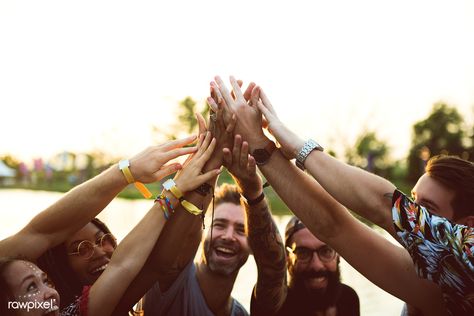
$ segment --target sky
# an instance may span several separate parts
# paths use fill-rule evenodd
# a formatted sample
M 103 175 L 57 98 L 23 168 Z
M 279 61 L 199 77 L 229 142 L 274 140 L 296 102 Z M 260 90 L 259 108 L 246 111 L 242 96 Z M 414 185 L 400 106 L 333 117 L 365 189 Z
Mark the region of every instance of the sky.
M 190 95 L 202 105 L 209 91 L 209 83 L 216 74 L 226 78 L 231 74 L 247 83 L 253 80 L 265 90 L 282 120 L 304 138 L 312 137 L 327 148 L 339 149 L 353 145 L 355 138 L 364 130 L 373 130 L 391 146 L 394 157 L 403 158 L 411 143 L 411 127 L 417 121 L 426 118 L 435 102 L 442 101 L 456 106 L 469 124 L 474 122 L 474 7 L 473 1 L 277 1 L 219 1 L 215 0 L 183 1 L 19 1 L 2 0 L 0 4 L 0 156 L 10 154 L 21 159 L 46 158 L 65 150 L 79 152 L 102 150 L 116 156 L 131 156 L 149 145 L 156 144 L 158 136 L 152 132 L 152 126 L 167 132 L 175 123 L 179 101 Z

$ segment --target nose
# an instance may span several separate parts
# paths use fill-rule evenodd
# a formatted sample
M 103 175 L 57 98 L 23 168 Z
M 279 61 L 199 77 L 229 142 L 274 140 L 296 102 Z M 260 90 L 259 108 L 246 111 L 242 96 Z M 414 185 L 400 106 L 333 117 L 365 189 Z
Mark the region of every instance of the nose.
M 231 227 L 227 227 L 224 232 L 221 236 L 222 239 L 229 240 L 236 240 L 235 237 L 234 233 L 234 229 Z
M 94 252 L 92 258 L 91 256 L 91 260 L 93 259 L 102 257 L 108 255 L 106 256 L 110 256 L 113 252 L 108 249 L 108 247 L 103 247 L 100 245 L 96 245 L 98 246 L 94 247 Z
M 325 265 L 324 264 L 320 259 L 316 252 L 313 252 L 312 258 L 311 259 L 309 263 L 309 264 L 313 269 L 317 271 L 325 269 Z
M 53 288 L 45 284 L 42 285 L 45 287 L 44 296 L 44 301 L 53 300 L 55 304 L 56 303 L 57 306 L 59 306 L 59 295 L 57 291 Z

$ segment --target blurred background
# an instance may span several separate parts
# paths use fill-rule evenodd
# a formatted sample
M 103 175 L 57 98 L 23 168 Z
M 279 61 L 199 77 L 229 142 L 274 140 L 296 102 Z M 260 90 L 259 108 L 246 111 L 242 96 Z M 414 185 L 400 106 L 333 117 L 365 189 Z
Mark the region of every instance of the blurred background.
M 6 1 L 0 2 L 0 239 L 18 230 L 34 215 L 59 198 L 60 194 L 96 175 L 120 159 L 129 157 L 148 146 L 197 132 L 194 112 L 207 113 L 205 99 L 209 92 L 209 83 L 215 75 L 233 75 L 247 83 L 253 80 L 265 90 L 282 120 L 301 136 L 315 139 L 337 158 L 387 178 L 408 194 L 431 155 L 453 154 L 472 161 L 474 156 L 474 4 L 470 1 L 291 1 L 252 1 L 226 2 L 210 0 L 129 3 L 125 1 Z M 102 214 L 118 237 L 122 238 L 151 205 L 132 188 L 127 188 Z M 343 271 L 344 281 L 353 285 L 361 297 L 362 315 L 400 314 L 401 302 L 375 287 L 348 266 Z M 289 210 L 269 187 L 267 194 L 280 229 L 285 226 Z M 247 306 L 256 271 L 237 281 L 238 296 Z M 218 182 L 230 182 L 230 177 L 225 172 Z M 160 187 L 155 184 L 148 187 L 156 194 Z M 255 269 L 250 260 L 245 269 Z

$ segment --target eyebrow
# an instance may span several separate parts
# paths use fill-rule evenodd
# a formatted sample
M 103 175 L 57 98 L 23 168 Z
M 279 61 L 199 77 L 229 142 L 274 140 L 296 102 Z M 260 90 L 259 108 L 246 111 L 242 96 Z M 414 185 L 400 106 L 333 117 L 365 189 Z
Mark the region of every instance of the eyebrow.
M 224 223 L 228 223 L 229 221 L 227 219 L 221 218 L 215 218 L 213 222 L 214 223 L 219 222 Z
M 20 286 L 22 286 L 24 282 L 28 281 L 29 279 L 33 279 L 37 276 L 33 273 L 27 276 L 21 281 Z M 44 271 L 42 272 L 41 273 L 40 278 L 41 280 L 47 277 L 47 275 Z
M 79 243 L 87 239 L 82 239 L 84 240 L 76 240 L 72 242 L 69 246 L 70 247 L 76 248 Z M 99 237 L 101 233 L 105 234 L 106 233 L 99 229 L 98 230 L 94 236 L 95 239 L 99 238 Z M 73 247 L 74 246 L 76 247 Z
M 21 286 L 27 281 L 30 279 L 34 279 L 35 277 L 35 275 L 34 274 L 30 274 L 27 276 L 21 281 L 20 286 Z
M 439 208 L 438 206 L 434 201 L 427 199 L 422 198 L 418 204 L 421 204 L 423 207 L 423 203 L 425 205 L 428 205 L 426 204 L 433 206 L 431 207 L 428 206 L 429 209 L 430 208 L 435 208 L 433 209 L 438 210 Z M 426 207 L 428 207 L 426 206 L 424 206 Z

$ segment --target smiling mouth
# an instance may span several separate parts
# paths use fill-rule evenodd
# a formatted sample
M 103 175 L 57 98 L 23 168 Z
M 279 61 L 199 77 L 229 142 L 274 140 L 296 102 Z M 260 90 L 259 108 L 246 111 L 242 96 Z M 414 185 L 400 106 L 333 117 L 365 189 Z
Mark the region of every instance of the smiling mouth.
M 43 315 L 55 315 L 55 312 L 59 310 L 59 307 L 56 305 L 53 306 L 47 310 L 45 311 Z
M 214 250 L 217 256 L 225 258 L 231 258 L 235 257 L 237 253 L 236 252 L 235 250 L 226 247 L 220 246 L 218 248 L 217 246 Z
M 107 268 L 108 264 L 107 262 L 106 264 L 105 264 L 94 269 L 90 272 L 90 273 L 95 275 L 100 274 Z

